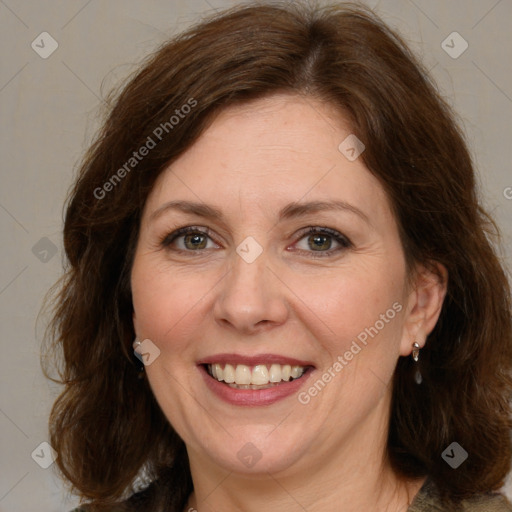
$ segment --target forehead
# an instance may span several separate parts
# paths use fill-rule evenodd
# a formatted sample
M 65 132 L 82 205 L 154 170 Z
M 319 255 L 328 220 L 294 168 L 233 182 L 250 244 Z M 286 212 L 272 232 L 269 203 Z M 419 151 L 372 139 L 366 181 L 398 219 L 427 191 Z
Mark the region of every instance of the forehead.
M 369 216 L 389 215 L 389 204 L 382 186 L 363 164 L 361 157 L 350 162 L 338 147 L 352 133 L 349 124 L 335 107 L 310 97 L 281 94 L 226 108 L 221 112 L 198 140 L 160 175 L 148 199 L 148 208 L 154 210 L 162 203 L 174 199 L 186 199 L 214 204 L 224 210 L 234 209 L 276 211 L 283 205 L 291 201 L 340 199 L 365 208 Z

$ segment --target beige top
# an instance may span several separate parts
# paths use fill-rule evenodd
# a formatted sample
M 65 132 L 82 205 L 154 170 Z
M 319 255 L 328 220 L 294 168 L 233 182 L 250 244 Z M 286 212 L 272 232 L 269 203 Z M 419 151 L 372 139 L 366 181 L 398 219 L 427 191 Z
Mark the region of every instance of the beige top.
M 460 504 L 462 505 L 461 512 L 512 512 L 512 505 L 503 494 L 493 493 L 489 493 L 476 496 L 470 499 L 465 500 Z M 447 508 L 441 504 L 438 491 L 435 485 L 428 477 L 424 484 L 413 500 L 407 512 L 448 512 Z
M 464 500 L 460 512 L 512 512 L 512 505 L 503 494 L 495 493 L 488 493 L 486 494 L 481 494 L 470 499 Z M 442 505 L 440 499 L 439 494 L 435 485 L 428 477 L 406 512 L 451 512 L 447 507 Z M 110 508 L 110 512 L 120 512 L 128 510 L 137 510 L 137 512 L 141 512 L 146 509 L 138 504 L 135 508 L 119 504 L 122 506 Z M 85 504 L 80 507 L 70 512 L 86 512 L 89 510 Z

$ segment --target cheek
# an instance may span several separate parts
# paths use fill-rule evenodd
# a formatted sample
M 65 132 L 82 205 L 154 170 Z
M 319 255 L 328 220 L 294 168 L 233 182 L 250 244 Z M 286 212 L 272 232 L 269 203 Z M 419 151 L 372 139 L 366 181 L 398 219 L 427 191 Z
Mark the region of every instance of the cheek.
M 200 307 L 198 302 L 208 288 L 198 274 L 181 275 L 173 269 L 163 268 L 161 264 L 157 265 L 148 258 L 143 257 L 135 260 L 132 272 L 132 296 L 134 311 L 134 323 L 138 336 L 151 339 L 158 345 L 163 345 L 164 341 L 172 338 L 177 343 L 184 338 L 184 331 L 190 324 L 190 319 L 194 316 L 196 308 Z
M 312 312 L 317 321 L 318 328 L 317 335 L 323 335 L 326 340 L 333 339 L 332 348 L 342 349 L 346 343 L 350 344 L 358 335 L 376 324 L 380 335 L 393 335 L 400 329 L 399 312 L 402 299 L 400 280 L 389 271 L 387 272 L 381 267 L 363 266 L 359 268 L 354 267 L 337 269 L 327 275 L 296 279 L 293 288 L 296 294 Z M 344 345 L 336 348 L 336 344 Z M 380 319 L 384 314 L 384 320 Z

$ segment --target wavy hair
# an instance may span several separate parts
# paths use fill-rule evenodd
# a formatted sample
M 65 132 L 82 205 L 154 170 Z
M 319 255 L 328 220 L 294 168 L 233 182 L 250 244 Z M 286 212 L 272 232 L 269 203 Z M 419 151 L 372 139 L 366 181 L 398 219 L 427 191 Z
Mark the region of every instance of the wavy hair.
M 109 100 L 111 106 L 100 132 L 84 157 L 66 205 L 64 231 L 66 271 L 54 289 L 47 355 L 56 355 L 58 379 L 64 386 L 50 413 L 50 442 L 58 453 L 57 463 L 65 481 L 96 510 L 103 510 L 134 492 L 140 474 L 147 488 L 125 503 L 125 510 L 182 510 L 193 487 L 185 446 L 160 409 L 145 378 L 141 379 L 131 345 L 134 338 L 130 284 L 130 274 L 143 206 L 158 175 L 196 141 L 219 111 L 229 106 L 284 91 L 325 101 L 349 120 L 352 130 L 366 145 L 363 162 L 386 190 L 398 223 L 409 272 L 418 264 L 442 263 L 450 273 L 447 293 L 438 322 L 420 355 L 423 384 L 415 385 L 411 358 L 400 357 L 394 377 L 387 452 L 395 472 L 406 477 L 431 476 L 445 501 L 455 506 L 461 499 L 502 487 L 511 462 L 512 333 L 510 292 L 507 274 L 497 254 L 498 228 L 480 204 L 473 164 L 458 121 L 421 64 L 400 37 L 369 9 L 352 4 L 312 7 L 300 3 L 274 4 L 243 5 L 205 19 L 159 47 Z M 470 456 L 455 472 L 441 457 L 442 451 L 456 440 Z M 155 144 L 143 158 L 131 159 L 151 139 Z

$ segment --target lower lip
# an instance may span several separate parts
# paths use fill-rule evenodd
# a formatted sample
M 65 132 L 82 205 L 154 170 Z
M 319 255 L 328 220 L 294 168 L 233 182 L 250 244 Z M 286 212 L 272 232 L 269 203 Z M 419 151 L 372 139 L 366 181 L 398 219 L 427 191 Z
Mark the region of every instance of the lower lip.
M 308 368 L 302 377 L 268 388 L 259 390 L 249 389 L 239 389 L 233 388 L 215 379 L 209 375 L 204 365 L 199 365 L 199 369 L 209 389 L 218 397 L 224 401 L 232 405 L 245 406 L 262 406 L 272 404 L 289 396 L 298 392 L 301 387 L 305 384 L 312 372 L 313 368 Z

